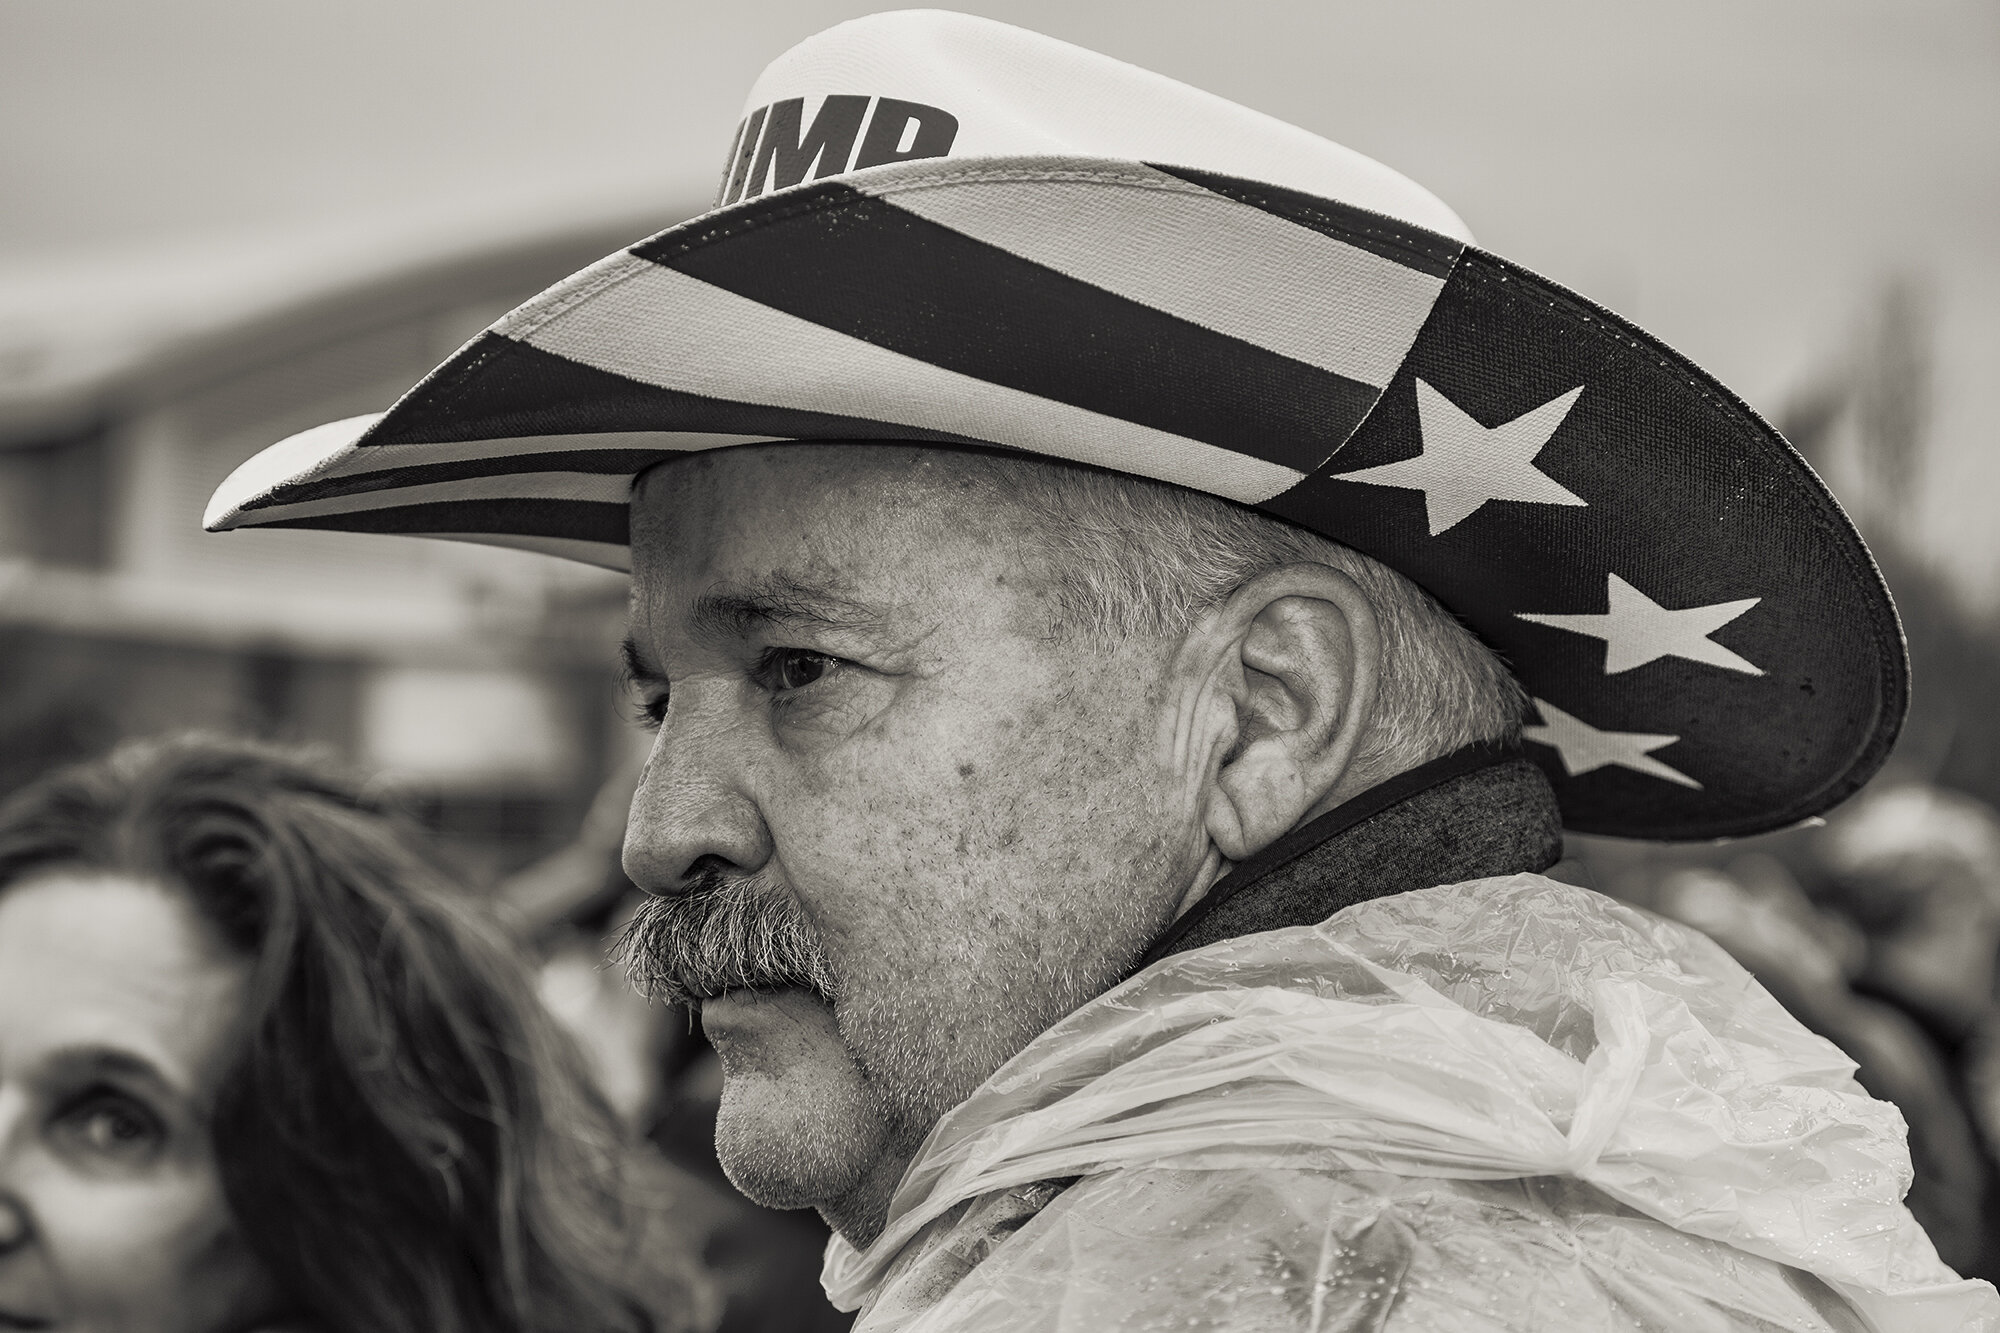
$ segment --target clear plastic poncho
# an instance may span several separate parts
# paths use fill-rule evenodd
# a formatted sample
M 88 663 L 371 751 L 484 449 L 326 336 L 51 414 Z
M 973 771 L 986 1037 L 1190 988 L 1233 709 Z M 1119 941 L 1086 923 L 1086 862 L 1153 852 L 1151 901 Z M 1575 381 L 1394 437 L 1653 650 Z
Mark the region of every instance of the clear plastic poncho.
M 1948 1269 L 1900 1201 L 1912 1177 L 1901 1114 L 1854 1083 L 1852 1061 L 1792 1018 L 1720 947 L 1688 929 L 1543 876 L 1523 875 L 1440 887 L 1355 905 L 1321 924 L 1242 937 L 1162 960 L 1046 1031 L 939 1123 L 905 1174 L 881 1237 L 864 1252 L 835 1237 L 822 1276 L 835 1305 L 863 1311 L 855 1333 L 1183 1330 L 1640 1330 L 1783 1329 L 1927 1333 L 1960 1328 L 2000 1333 L 2000 1296 Z

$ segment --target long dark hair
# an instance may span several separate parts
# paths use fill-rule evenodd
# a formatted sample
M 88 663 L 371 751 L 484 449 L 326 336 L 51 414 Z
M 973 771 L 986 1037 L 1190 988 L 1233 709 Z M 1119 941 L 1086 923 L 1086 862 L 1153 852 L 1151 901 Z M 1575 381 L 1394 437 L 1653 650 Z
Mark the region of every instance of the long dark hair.
M 54 773 L 0 806 L 0 889 L 34 871 L 72 867 L 129 875 L 185 892 L 222 937 L 253 963 L 247 1044 L 223 1081 L 212 1127 L 225 1195 L 246 1239 L 308 1321 L 332 1333 L 539 1333 L 677 1328 L 673 1253 L 647 1255 L 655 1290 L 636 1291 L 638 1227 L 619 1193 L 622 1149 L 611 1115 L 583 1078 L 576 1055 L 530 993 L 522 962 L 401 824 L 328 766 L 273 747 L 209 737 L 128 743 L 103 760 Z

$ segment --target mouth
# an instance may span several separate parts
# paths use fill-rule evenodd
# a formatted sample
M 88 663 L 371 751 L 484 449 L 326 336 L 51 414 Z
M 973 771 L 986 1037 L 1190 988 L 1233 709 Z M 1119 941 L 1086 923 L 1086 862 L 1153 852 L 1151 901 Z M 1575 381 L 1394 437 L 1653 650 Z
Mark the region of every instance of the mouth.
M 802 998 L 830 1008 L 831 1004 L 808 987 L 789 985 L 776 987 L 737 987 L 703 999 L 696 1010 L 712 1041 L 746 1026 L 760 1030 L 767 1022 L 780 1021 L 794 1009 L 794 1001 Z
M 703 994 L 697 998 L 697 1004 L 704 1008 L 713 1004 L 750 1005 L 775 996 L 803 989 L 796 986 L 777 986 L 773 987 L 734 987 L 711 994 Z
M 822 1003 L 831 1006 L 833 998 L 812 985 L 796 981 L 777 981 L 759 985 L 731 984 L 718 989 L 711 986 L 687 989 L 684 1003 L 697 1011 L 713 1003 L 752 1004 L 775 997 L 796 992 L 809 994 Z
M 733 985 L 719 988 L 712 987 L 692 988 L 688 990 L 689 1004 L 697 1009 L 708 1004 L 733 998 L 740 1000 L 775 993 L 773 989 Z
M 33 1316 L 24 1315 L 0 1308 L 0 1330 L 45 1330 L 54 1327 L 52 1320 Z

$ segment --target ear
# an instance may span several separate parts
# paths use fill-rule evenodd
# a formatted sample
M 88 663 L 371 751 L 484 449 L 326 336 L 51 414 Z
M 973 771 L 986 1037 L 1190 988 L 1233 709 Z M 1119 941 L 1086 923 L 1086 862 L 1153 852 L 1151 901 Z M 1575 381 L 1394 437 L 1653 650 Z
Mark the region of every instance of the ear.
M 1245 584 L 1206 616 L 1191 638 L 1201 640 L 1212 665 L 1210 687 L 1226 697 L 1212 701 L 1234 711 L 1234 740 L 1220 752 L 1205 795 L 1208 836 L 1225 859 L 1238 863 L 1306 819 L 1368 785 L 1354 770 L 1354 757 L 1373 722 L 1381 660 L 1380 629 L 1372 603 L 1352 579 L 1327 565 L 1301 563 L 1270 570 Z

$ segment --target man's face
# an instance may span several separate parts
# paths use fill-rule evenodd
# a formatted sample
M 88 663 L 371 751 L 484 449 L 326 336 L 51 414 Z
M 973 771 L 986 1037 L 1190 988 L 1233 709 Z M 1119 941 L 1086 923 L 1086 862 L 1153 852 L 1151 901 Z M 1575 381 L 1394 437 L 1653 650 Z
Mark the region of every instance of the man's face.
M 631 657 L 659 734 L 631 810 L 626 868 L 650 892 L 672 896 L 705 872 L 800 909 L 832 972 L 832 1004 L 807 989 L 739 990 L 703 1002 L 703 1021 L 727 1073 L 717 1143 L 731 1178 L 755 1198 L 788 1206 L 837 1202 L 907 1157 L 930 1125 L 1039 1031 L 1115 981 L 1167 920 L 1208 853 L 1199 810 L 1200 777 L 1176 740 L 1175 644 L 1149 640 L 1106 645 L 1051 636 L 1044 579 L 1019 556 L 1020 520 L 989 483 L 994 462 L 903 447 L 781 445 L 696 455 L 650 472 L 633 501 Z

